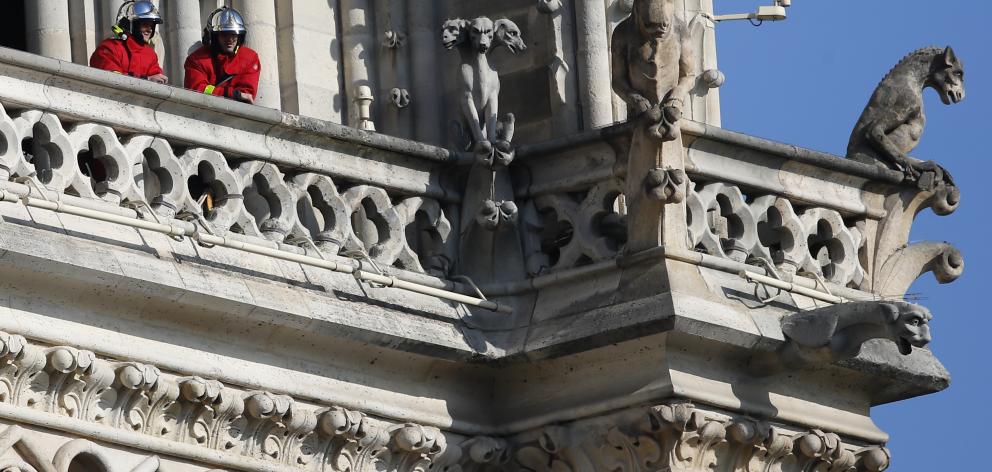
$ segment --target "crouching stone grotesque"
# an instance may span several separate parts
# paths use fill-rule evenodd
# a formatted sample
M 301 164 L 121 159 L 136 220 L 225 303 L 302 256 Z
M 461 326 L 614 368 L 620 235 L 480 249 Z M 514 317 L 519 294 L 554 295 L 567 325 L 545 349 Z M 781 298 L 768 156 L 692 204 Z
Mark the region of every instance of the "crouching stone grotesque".
M 918 145 L 925 123 L 922 92 L 926 87 L 935 88 L 944 104 L 958 103 L 965 98 L 963 65 L 951 48 L 928 47 L 912 52 L 900 61 L 880 82 L 854 128 L 848 146 L 847 157 L 866 163 L 875 163 L 904 172 L 907 180 L 916 182 L 922 190 L 933 190 L 941 186 L 953 188 L 953 181 L 944 169 L 933 161 L 921 161 L 907 155 Z
M 628 105 L 632 116 L 645 114 L 654 124 L 650 129 L 652 135 L 664 141 L 673 141 L 680 133 L 678 123 L 681 118 L 685 99 L 695 82 L 696 73 L 694 56 L 686 23 L 674 15 L 675 7 L 674 0 L 636 0 L 630 17 L 620 23 L 613 34 L 611 48 L 613 89 Z
M 630 16 L 621 22 L 614 31 L 611 44 L 612 86 L 615 92 L 627 102 L 631 119 L 642 121 L 634 128 L 627 161 L 626 187 L 627 217 L 627 240 L 625 251 L 632 253 L 647 250 L 662 245 L 672 248 L 685 248 L 684 238 L 663 229 L 677 227 L 685 222 L 684 195 L 688 180 L 684 172 L 684 150 L 681 140 L 680 121 L 689 90 L 694 86 L 697 73 L 689 31 L 684 21 L 675 16 L 675 0 L 634 0 Z
M 782 330 L 787 342 L 776 352 L 757 356 L 751 361 L 751 369 L 755 374 L 764 375 L 774 374 L 783 370 L 794 370 L 810 365 L 831 363 L 856 357 L 860 352 L 863 344 L 872 339 L 889 339 L 896 344 L 900 353 L 904 355 L 912 354 L 913 347 L 925 347 L 931 339 L 928 323 L 933 317 L 925 307 L 904 302 L 886 301 L 867 301 L 846 303 L 794 314 L 787 317 L 782 321 Z

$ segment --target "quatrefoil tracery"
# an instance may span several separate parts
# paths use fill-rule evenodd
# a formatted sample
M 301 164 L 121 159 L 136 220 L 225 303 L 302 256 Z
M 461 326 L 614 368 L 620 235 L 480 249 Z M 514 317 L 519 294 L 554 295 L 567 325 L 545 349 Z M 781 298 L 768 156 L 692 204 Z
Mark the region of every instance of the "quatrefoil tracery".
M 331 176 L 311 173 L 286 175 L 276 164 L 255 160 L 232 161 L 217 151 L 201 148 L 177 150 L 163 138 L 136 134 L 121 141 L 111 127 L 88 123 L 74 124 L 68 133 L 57 115 L 37 110 L 16 111 L 11 116 L 0 104 L 0 178 L 34 177 L 40 184 L 54 191 L 86 198 L 100 199 L 116 204 L 128 203 L 151 207 L 157 213 L 170 218 L 182 213 L 196 215 L 216 234 L 235 232 L 281 242 L 309 238 L 323 251 L 335 253 L 347 248 L 365 251 L 380 264 L 444 275 L 450 263 L 453 231 L 438 201 L 421 197 L 395 198 L 382 188 L 365 185 L 352 186 L 341 193 Z

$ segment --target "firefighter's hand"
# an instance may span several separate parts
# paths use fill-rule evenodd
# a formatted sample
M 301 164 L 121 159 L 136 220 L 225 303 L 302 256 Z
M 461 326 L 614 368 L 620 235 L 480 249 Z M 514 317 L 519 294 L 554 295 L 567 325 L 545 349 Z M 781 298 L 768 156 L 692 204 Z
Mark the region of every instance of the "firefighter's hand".
M 245 92 L 241 92 L 240 91 L 236 92 L 236 99 L 243 102 L 250 104 L 253 104 L 254 99 L 253 95 Z
M 162 74 L 156 74 L 158 75 L 149 76 L 148 79 L 149 80 L 156 83 L 161 84 L 167 84 L 168 82 L 168 78 L 166 75 Z

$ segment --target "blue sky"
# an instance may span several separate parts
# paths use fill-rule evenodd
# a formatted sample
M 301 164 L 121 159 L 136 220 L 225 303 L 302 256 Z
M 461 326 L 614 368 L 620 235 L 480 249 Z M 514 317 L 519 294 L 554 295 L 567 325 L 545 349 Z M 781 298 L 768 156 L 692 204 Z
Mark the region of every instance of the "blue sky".
M 753 27 L 745 22 L 726 22 L 717 26 L 719 66 L 728 79 L 721 90 L 723 126 L 730 129 L 840 155 L 844 153 L 851 129 L 879 80 L 905 53 L 929 45 L 951 45 L 965 64 L 966 100 L 958 105 L 944 106 L 932 89 L 924 93 L 927 124 L 921 144 L 912 155 L 941 162 L 954 176 L 962 191 L 962 204 L 954 214 L 941 218 L 928 211 L 921 214 L 913 228 L 912 240 L 948 240 L 963 251 L 966 263 L 965 274 L 955 283 L 939 286 L 929 274 L 910 288 L 934 314 L 932 350 L 952 374 L 951 388 L 940 393 L 874 408 L 872 414 L 877 424 L 893 436 L 889 444 L 894 456 L 890 470 L 905 472 L 946 470 L 983 461 L 987 430 L 992 416 L 988 390 L 992 388 L 992 369 L 988 347 L 992 342 L 992 320 L 984 294 L 992 288 L 992 243 L 987 242 L 991 226 L 985 205 L 992 204 L 992 154 L 987 149 L 986 140 L 992 138 L 992 31 L 992 2 L 981 0 L 794 0 L 787 21 Z M 717 14 L 745 12 L 772 0 L 715 0 Z

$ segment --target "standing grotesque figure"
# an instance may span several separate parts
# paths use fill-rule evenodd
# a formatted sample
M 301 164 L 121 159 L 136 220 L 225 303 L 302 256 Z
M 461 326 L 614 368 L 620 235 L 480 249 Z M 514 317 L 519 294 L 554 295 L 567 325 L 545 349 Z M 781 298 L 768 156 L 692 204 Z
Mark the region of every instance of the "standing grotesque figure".
M 696 76 L 694 52 L 690 43 L 689 33 L 685 22 L 675 16 L 674 0 L 634 0 L 632 15 L 620 23 L 614 31 L 611 47 L 612 65 L 612 85 L 614 90 L 628 105 L 632 116 L 647 113 L 650 120 L 658 124 L 651 127 L 651 134 L 665 141 L 673 141 L 680 133 L 678 124 L 687 94 L 694 85 Z

